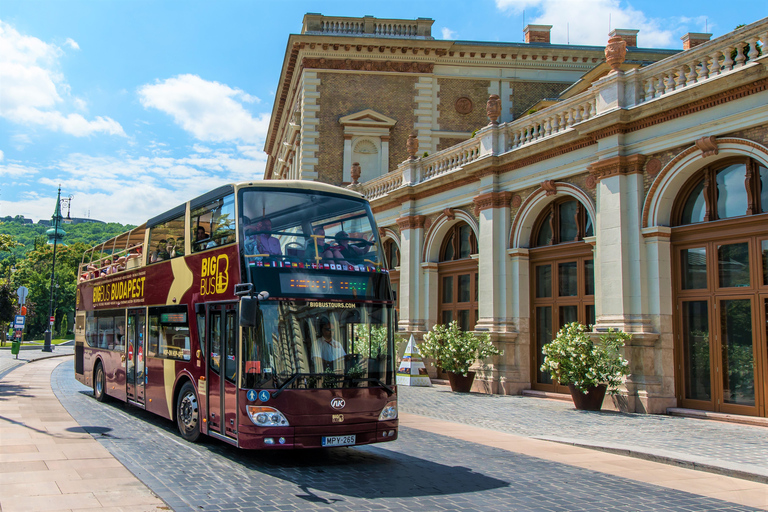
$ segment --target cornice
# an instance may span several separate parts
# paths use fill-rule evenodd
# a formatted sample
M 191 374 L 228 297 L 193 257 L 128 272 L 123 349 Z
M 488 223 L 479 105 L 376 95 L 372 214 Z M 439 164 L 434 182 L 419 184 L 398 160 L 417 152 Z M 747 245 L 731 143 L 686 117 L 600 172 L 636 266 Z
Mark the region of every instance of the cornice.
M 644 163 L 647 157 L 641 154 L 635 154 L 627 156 L 617 156 L 599 160 L 589 165 L 588 168 L 590 175 L 595 177 L 598 181 L 605 178 L 621 175 L 625 175 L 638 173 L 642 173 Z
M 412 61 L 412 62 L 385 61 L 368 59 L 369 60 L 351 59 L 340 59 L 310 58 L 306 57 L 302 59 L 302 66 L 306 69 L 343 70 L 383 72 L 412 73 L 433 73 L 434 63 Z
M 401 231 L 409 229 L 419 229 L 423 228 L 426 218 L 424 215 L 411 215 L 407 216 L 401 217 L 395 220 Z
M 499 208 L 509 208 L 513 193 L 509 191 L 505 191 L 501 192 L 490 192 L 473 197 L 473 201 L 475 205 L 475 212 L 478 213 L 486 209 Z

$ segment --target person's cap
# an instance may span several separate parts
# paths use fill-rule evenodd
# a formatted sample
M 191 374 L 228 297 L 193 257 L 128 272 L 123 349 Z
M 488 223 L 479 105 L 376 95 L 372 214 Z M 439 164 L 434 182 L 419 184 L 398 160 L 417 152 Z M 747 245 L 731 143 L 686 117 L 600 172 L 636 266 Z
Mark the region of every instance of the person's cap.
M 349 237 L 348 233 L 347 233 L 344 231 L 340 231 L 336 234 L 336 238 L 339 239 L 348 239 Z

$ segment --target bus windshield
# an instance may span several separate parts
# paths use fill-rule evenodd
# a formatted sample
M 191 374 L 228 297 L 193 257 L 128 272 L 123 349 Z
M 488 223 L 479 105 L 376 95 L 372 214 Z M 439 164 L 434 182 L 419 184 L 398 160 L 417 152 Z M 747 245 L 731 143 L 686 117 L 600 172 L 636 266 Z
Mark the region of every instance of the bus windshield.
M 394 356 L 391 306 L 382 304 L 360 304 L 337 302 L 283 301 L 263 301 L 256 313 L 255 327 L 243 327 L 242 376 L 241 388 L 306 388 L 310 389 L 388 386 L 394 384 Z
M 255 188 L 240 190 L 241 251 L 246 278 L 260 291 L 268 291 L 272 297 L 305 298 L 365 298 L 391 300 L 383 280 L 370 275 L 384 272 L 379 240 L 368 203 L 361 199 L 309 190 L 289 191 Z

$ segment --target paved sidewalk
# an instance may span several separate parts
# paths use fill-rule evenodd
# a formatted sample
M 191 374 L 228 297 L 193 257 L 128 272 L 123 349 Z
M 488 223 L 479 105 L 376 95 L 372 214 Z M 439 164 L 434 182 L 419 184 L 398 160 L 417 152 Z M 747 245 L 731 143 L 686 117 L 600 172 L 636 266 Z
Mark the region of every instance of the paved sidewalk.
M 41 346 L 31 345 L 22 345 L 17 358 L 11 353 L 10 342 L 7 342 L 5 346 L 0 347 L 0 378 L 15 368 L 24 364 L 41 359 L 56 357 L 71 356 L 74 352 L 74 344 L 70 345 L 64 345 L 52 346 L 52 352 L 43 352 Z
M 0 504 L 1 512 L 70 511 L 91 510 L 136 512 L 170 510 L 162 501 L 124 467 L 71 417 L 56 398 L 51 388 L 51 371 L 67 359 L 51 358 L 49 353 L 27 355 L 32 362 L 20 358 L 20 364 L 4 365 L 6 375 L 0 379 Z
M 402 426 L 546 460 L 730 502 L 768 510 L 768 485 L 759 482 L 768 472 L 768 429 L 687 418 L 613 413 L 587 413 L 574 410 L 570 403 L 526 397 L 451 393 L 447 386 L 428 388 L 399 387 L 399 400 Z M 70 359 L 30 349 L 9 365 L 4 352 L 0 350 L 0 508 L 1 512 L 67 510 L 157 511 L 170 509 L 68 414 L 52 392 L 51 375 L 56 366 Z M 667 465 L 577 446 L 566 446 L 565 442 L 654 458 L 656 453 Z M 709 463 L 720 475 L 696 471 L 695 461 Z M 676 460 L 689 467 L 673 467 L 668 462 Z M 555 444 L 542 438 L 558 440 Z
M 768 428 L 707 420 L 659 415 L 630 414 L 607 411 L 603 412 L 576 411 L 571 402 L 520 396 L 487 395 L 475 393 L 465 394 L 452 393 L 448 386 L 437 385 L 430 388 L 400 386 L 398 390 L 399 408 L 401 412 L 475 426 L 520 436 L 592 448 L 761 482 L 768 483 Z

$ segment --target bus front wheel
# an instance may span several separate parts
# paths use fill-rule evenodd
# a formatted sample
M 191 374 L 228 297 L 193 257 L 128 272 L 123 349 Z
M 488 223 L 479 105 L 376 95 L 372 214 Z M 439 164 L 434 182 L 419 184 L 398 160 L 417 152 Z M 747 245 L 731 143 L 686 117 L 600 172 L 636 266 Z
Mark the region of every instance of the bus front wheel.
M 94 371 L 93 390 L 93 395 L 96 400 L 100 402 L 105 402 L 107 398 L 106 389 L 105 375 L 102 364 L 98 363 Z
M 187 382 L 182 387 L 177 399 L 176 410 L 178 428 L 182 437 L 189 442 L 197 442 L 200 436 L 199 413 L 199 409 L 198 402 L 194 387 L 191 383 Z

